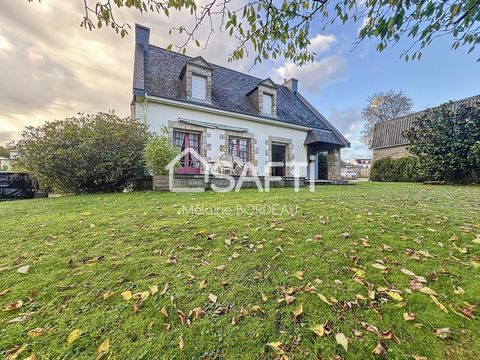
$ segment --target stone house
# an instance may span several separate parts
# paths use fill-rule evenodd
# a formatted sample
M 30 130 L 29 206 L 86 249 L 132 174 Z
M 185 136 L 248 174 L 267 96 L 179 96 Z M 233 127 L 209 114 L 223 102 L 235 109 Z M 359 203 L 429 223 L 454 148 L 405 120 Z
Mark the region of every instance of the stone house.
M 396 158 L 402 157 L 408 155 L 408 139 L 403 135 L 405 131 L 412 128 L 416 119 L 427 110 L 423 110 L 421 111 L 417 112 L 384 122 L 376 124 L 374 128 L 374 132 L 372 144 L 373 152 L 373 161 L 389 157 Z M 451 107 L 454 109 L 460 106 L 470 105 L 480 101 L 480 95 L 477 95 L 449 103 Z
M 132 116 L 149 125 L 151 130 L 157 132 L 166 127 L 176 145 L 181 149 L 192 148 L 208 160 L 228 153 L 254 165 L 259 175 L 292 176 L 296 173 L 305 178 L 308 173 L 306 168 L 294 165 L 285 165 L 290 162 L 310 162 L 309 166 L 318 166 L 318 155 L 325 153 L 328 159 L 328 179 L 340 179 L 340 152 L 343 147 L 350 147 L 349 141 L 300 94 L 298 80 L 290 79 L 281 84 L 276 84 L 269 78 L 261 79 L 211 63 L 201 57 L 190 57 L 162 49 L 149 43 L 150 29 L 136 24 L 133 87 Z M 187 158 L 181 161 L 182 166 L 175 171 L 181 174 L 200 174 L 205 170 L 200 162 Z M 271 174 L 266 174 L 268 162 L 280 162 L 285 164 L 270 169 Z

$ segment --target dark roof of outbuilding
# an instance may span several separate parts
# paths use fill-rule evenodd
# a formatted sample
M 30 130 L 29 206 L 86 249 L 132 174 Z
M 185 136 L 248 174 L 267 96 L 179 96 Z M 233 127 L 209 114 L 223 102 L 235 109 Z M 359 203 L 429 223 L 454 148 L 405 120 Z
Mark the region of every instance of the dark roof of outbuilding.
M 372 148 L 374 149 L 397 146 L 408 145 L 408 139 L 403 135 L 405 131 L 412 128 L 416 119 L 430 109 L 420 111 L 377 124 L 374 126 L 374 132 L 372 144 Z M 449 103 L 450 106 L 455 110 L 460 106 L 471 105 L 477 102 L 480 102 L 480 95 L 477 95 Z
M 298 93 L 294 93 L 284 86 L 277 85 L 277 117 L 261 115 L 247 94 L 253 90 L 265 80 L 210 63 L 212 70 L 212 103 L 199 102 L 188 98 L 182 82 L 179 77 L 186 62 L 193 58 L 150 45 L 144 52 L 137 44 L 135 51 L 134 70 L 134 95 L 141 96 L 146 95 L 195 104 L 236 113 L 244 114 L 290 124 L 302 126 L 312 129 L 318 129 L 325 130 L 331 134 L 328 142 L 350 147 L 350 143 L 315 109 Z M 143 75 L 138 73 L 143 70 Z M 143 89 L 139 88 L 143 85 Z

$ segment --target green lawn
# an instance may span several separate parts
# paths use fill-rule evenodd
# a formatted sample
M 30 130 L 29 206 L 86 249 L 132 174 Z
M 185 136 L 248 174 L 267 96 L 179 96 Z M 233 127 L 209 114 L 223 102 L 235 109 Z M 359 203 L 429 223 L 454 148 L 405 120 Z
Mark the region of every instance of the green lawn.
M 199 358 L 210 359 L 318 358 L 372 359 L 374 349 L 392 359 L 406 359 L 425 356 L 429 359 L 480 359 L 480 187 L 429 186 L 413 184 L 362 183 L 352 186 L 322 186 L 313 194 L 302 188 L 298 194 L 291 189 L 273 189 L 268 195 L 252 190 L 223 194 L 208 192 L 200 194 L 142 193 L 93 195 L 0 203 L 0 357 L 12 352 L 20 360 L 35 353 L 41 359 L 95 359 L 101 344 L 108 339 L 110 351 L 103 357 L 112 359 Z M 284 205 L 298 207 L 297 213 L 249 216 L 245 214 L 203 215 L 181 214 L 182 207 L 194 204 L 208 209 L 252 204 L 273 205 L 279 213 Z M 335 339 L 343 334 L 348 340 L 347 352 Z M 70 343 L 66 339 L 73 330 L 80 330 L 80 336 Z M 14 311 L 4 309 L 18 300 L 24 304 Z M 26 274 L 16 271 L 24 265 L 31 265 Z M 317 332 L 326 331 L 322 337 L 311 331 L 316 325 Z M 405 320 L 404 313 L 409 313 L 412 320 Z

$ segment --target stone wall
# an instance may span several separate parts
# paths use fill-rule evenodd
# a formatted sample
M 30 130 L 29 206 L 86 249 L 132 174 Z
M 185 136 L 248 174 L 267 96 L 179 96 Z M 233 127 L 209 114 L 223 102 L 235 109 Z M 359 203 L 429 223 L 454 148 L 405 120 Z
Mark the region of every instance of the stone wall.
M 406 156 L 408 155 L 407 146 L 405 145 L 400 145 L 402 146 L 386 147 L 388 148 L 373 149 L 373 161 L 378 160 L 389 157 L 393 158 L 397 158 Z
M 327 158 L 328 168 L 328 180 L 335 180 L 340 178 L 341 176 L 341 163 L 340 148 L 338 147 L 333 147 L 328 150 Z

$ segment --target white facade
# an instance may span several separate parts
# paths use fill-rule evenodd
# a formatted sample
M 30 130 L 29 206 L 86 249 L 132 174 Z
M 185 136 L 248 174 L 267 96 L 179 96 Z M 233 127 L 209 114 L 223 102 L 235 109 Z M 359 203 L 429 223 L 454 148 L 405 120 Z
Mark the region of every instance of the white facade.
M 146 97 L 134 103 L 132 115 L 140 121 L 148 124 L 151 131 L 161 132 L 163 127 L 167 127 L 171 133 L 181 121 L 197 123 L 197 128 L 201 127 L 200 122 L 219 125 L 221 127 L 229 126 L 243 129 L 250 138 L 251 152 L 259 176 L 266 175 L 267 163 L 271 161 L 271 144 L 285 145 L 288 149 L 287 162 L 307 162 L 307 148 L 304 142 L 309 128 L 286 123 L 282 124 L 274 120 L 268 120 L 252 116 L 233 113 L 198 105 L 151 97 Z M 203 154 L 208 160 L 226 153 L 225 147 L 227 136 L 232 135 L 232 131 L 219 128 L 212 128 L 208 126 L 201 133 L 204 150 Z M 307 177 L 307 168 L 298 165 L 296 169 L 292 168 L 287 170 L 287 175 L 297 174 L 302 177 Z

